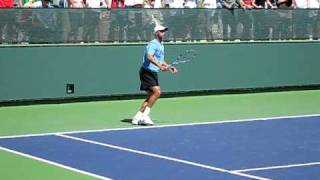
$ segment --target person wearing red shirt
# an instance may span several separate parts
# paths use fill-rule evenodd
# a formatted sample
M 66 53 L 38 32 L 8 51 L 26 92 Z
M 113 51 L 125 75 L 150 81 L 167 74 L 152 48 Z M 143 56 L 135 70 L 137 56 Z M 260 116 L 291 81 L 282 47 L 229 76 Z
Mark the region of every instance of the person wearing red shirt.
M 14 7 L 14 1 L 12 0 L 0 0 L 0 8 L 10 8 Z

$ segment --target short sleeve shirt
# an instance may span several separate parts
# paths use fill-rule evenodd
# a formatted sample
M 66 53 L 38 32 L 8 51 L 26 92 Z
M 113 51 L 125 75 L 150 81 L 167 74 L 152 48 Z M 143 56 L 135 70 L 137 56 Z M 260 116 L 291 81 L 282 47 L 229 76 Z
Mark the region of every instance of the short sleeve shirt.
M 155 65 L 148 60 L 147 57 L 148 54 L 152 55 L 155 60 L 159 63 L 162 64 L 164 61 L 164 48 L 163 44 L 161 44 L 157 39 L 153 39 L 155 40 L 150 41 L 146 47 L 144 54 L 143 61 L 143 67 L 152 71 L 153 72 L 160 72 L 160 68 Z

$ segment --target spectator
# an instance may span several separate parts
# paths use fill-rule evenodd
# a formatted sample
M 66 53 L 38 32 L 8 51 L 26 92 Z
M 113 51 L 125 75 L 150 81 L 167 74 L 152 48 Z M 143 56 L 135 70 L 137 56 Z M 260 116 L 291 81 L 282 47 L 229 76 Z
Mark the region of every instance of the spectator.
M 155 4 L 155 0 L 146 0 L 143 7 L 149 9 L 150 8 L 154 8 Z
M 14 6 L 14 1 L 12 0 L 0 0 L 0 8 L 13 8 Z
M 268 8 L 274 9 L 277 8 L 276 1 L 277 0 L 266 0 L 267 9 Z
M 311 16 L 313 21 L 312 26 L 313 24 L 313 37 L 311 38 L 316 39 L 318 39 L 319 41 L 320 35 L 320 14 L 319 16 L 320 1 L 318 0 L 311 0 L 307 1 L 309 2 L 308 8 L 314 8 L 314 10 L 310 11 L 309 17 L 310 16 Z
M 36 1 L 31 4 L 31 8 L 52 8 L 54 7 L 51 1 L 49 0 L 39 0 L 41 1 Z M 40 16 L 39 18 L 41 18 Z
M 197 6 L 197 0 L 185 0 L 184 7 L 187 8 L 196 8 Z
M 239 4 L 242 9 L 253 9 L 254 8 L 253 4 L 253 0 L 239 0 Z
M 299 10 L 294 12 L 294 31 L 297 36 L 297 38 L 303 37 L 304 38 L 314 39 L 318 39 L 319 36 L 318 33 L 319 26 L 318 21 L 318 10 L 310 10 L 312 9 L 319 8 L 319 1 L 317 0 L 295 0 L 297 8 L 300 9 L 311 9 L 305 13 Z M 308 25 L 304 26 L 301 26 L 301 22 L 304 22 Z
M 251 11 L 242 11 L 239 17 L 239 21 L 240 21 L 243 27 L 243 29 L 241 39 L 249 40 L 252 39 L 251 35 L 253 22 L 252 15 Z M 250 10 L 254 8 L 253 4 L 253 0 L 239 0 L 239 4 L 242 9 L 245 10 Z
M 255 6 L 253 7 L 257 9 L 261 9 L 266 7 L 267 0 L 253 0 L 252 5 Z M 261 13 L 260 11 L 259 13 Z
M 268 39 L 269 31 L 270 20 L 272 24 L 272 21 L 269 16 L 270 16 L 270 13 L 267 11 L 261 12 L 263 11 L 255 11 L 253 12 L 254 22 L 254 30 L 255 28 L 254 34 L 254 38 L 259 40 L 263 40 Z M 253 0 L 252 4 L 256 10 L 257 9 L 267 8 L 267 0 Z
M 218 28 L 219 26 L 219 21 L 221 18 L 221 12 L 220 10 L 214 11 L 216 10 L 208 10 L 210 11 L 205 11 L 206 15 L 205 16 L 205 20 L 206 38 L 208 40 L 212 40 L 216 37 L 214 36 L 219 36 Z M 211 9 L 216 9 L 217 7 L 217 0 L 203 0 L 201 3 L 201 7 Z M 220 35 L 221 37 L 221 32 Z
M 33 43 L 40 43 L 38 42 L 46 43 L 50 42 L 50 43 L 58 41 L 57 40 L 59 35 L 59 31 L 57 31 L 57 28 L 61 28 L 57 26 L 57 12 L 55 11 L 39 10 L 36 11 L 32 11 L 33 16 L 32 23 L 32 30 L 30 33 L 30 42 Z M 54 7 L 51 1 L 47 0 L 43 0 L 39 1 L 31 2 L 30 3 L 31 8 L 54 8 Z
M 9 42 L 13 41 L 14 37 L 12 37 L 13 33 L 12 32 L 14 31 L 14 27 L 13 23 L 15 22 L 15 17 L 13 16 L 9 13 L 1 13 L 0 28 L 0 43 L 5 42 Z M 14 6 L 14 1 L 12 0 L 0 0 L 0 8 L 13 8 Z
M 279 19 L 277 27 L 277 29 L 275 29 L 275 32 L 279 39 L 289 39 L 293 37 L 292 15 L 292 11 L 284 11 L 280 10 L 279 12 L 278 10 L 279 15 Z M 296 5 L 295 0 L 276 0 L 277 7 L 280 9 L 292 9 L 296 8 Z
M 168 2 L 169 8 L 184 8 L 184 0 L 169 0 Z
M 112 9 L 119 8 L 125 8 L 125 1 L 123 0 L 111 0 L 111 7 Z
M 128 23 L 127 26 L 127 39 L 130 40 L 142 40 L 144 35 L 142 29 L 143 24 L 142 23 L 142 13 L 144 13 L 140 10 L 131 10 L 126 12 L 127 14 Z M 144 3 L 144 1 L 142 0 L 125 0 L 125 7 L 128 8 L 142 8 Z
M 292 9 L 296 8 L 296 5 L 295 0 L 276 0 L 277 7 L 281 9 Z
M 216 9 L 217 7 L 217 0 L 203 0 L 202 2 L 202 6 L 205 8 Z
M 309 28 L 306 26 L 300 25 L 303 23 L 309 24 L 309 22 L 308 13 L 305 13 L 305 11 L 301 11 L 300 9 L 304 9 L 308 8 L 308 0 L 296 0 L 296 5 L 297 9 L 294 13 L 293 16 L 293 20 L 295 37 L 299 39 L 306 39 L 308 36 L 307 29 Z
M 125 40 L 125 36 L 124 38 L 125 32 L 126 27 L 127 29 L 128 21 L 128 16 L 126 11 L 124 11 L 120 10 L 125 8 L 125 0 L 111 0 L 111 9 L 115 9 L 114 10 L 111 10 L 110 18 L 111 17 L 110 21 L 109 40 L 114 41 L 120 41 Z
M 310 0 L 294 0 L 296 1 L 296 5 L 298 9 L 304 9 L 308 8 L 308 4 L 309 2 L 308 1 Z
M 186 38 L 187 30 L 187 26 L 185 22 L 186 18 L 184 11 L 184 10 L 180 8 L 184 8 L 184 0 L 169 0 L 165 1 L 167 7 L 169 8 L 173 8 L 172 10 L 166 11 L 164 17 L 166 20 L 168 26 L 172 27 L 168 33 L 167 37 L 174 40 L 174 41 L 179 40 L 185 40 Z
M 85 8 L 85 4 L 83 0 L 69 0 L 68 4 L 69 2 L 69 8 Z
M 125 0 L 124 3 L 126 8 L 142 8 L 144 3 L 143 0 Z
M 276 5 L 275 0 L 253 0 L 253 4 L 254 8 L 260 9 L 263 8 L 267 8 L 265 9 L 270 8 L 277 8 Z
M 216 8 L 220 9 L 223 8 L 223 2 L 222 1 L 224 0 L 216 0 Z
M 90 9 L 86 9 L 84 15 L 83 37 L 83 39 L 85 42 L 89 42 L 98 41 L 99 32 L 98 31 L 98 27 L 100 20 L 100 10 L 96 10 L 99 8 L 101 8 L 101 6 L 107 7 L 107 5 L 105 1 L 103 0 L 86 0 L 85 3 L 85 7 Z
M 228 9 L 229 11 L 224 13 L 222 17 L 223 21 L 223 39 L 237 39 L 237 26 L 238 16 L 237 11 L 234 11 L 235 8 L 236 10 L 239 6 L 239 5 L 236 0 L 222 0 L 222 4 L 224 8 Z M 230 31 L 230 35 L 229 33 Z
M 318 0 L 307 0 L 308 2 L 308 8 L 312 8 L 319 9 L 320 7 L 320 1 Z
M 71 9 L 67 12 L 69 12 L 70 32 L 69 30 L 68 37 L 69 41 L 77 41 L 82 40 L 78 38 L 81 37 L 81 33 L 83 29 L 84 15 L 83 11 L 75 10 Z M 69 8 L 85 8 L 86 6 L 83 0 L 68 0 Z

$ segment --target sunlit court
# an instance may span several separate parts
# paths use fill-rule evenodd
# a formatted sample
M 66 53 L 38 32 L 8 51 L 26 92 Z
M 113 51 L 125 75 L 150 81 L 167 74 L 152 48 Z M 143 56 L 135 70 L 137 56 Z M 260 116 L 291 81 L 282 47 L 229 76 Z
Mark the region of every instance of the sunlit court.
M 149 0 L 143 2 L 119 1 L 54 1 L 48 0 L 24 2 L 9 0 L 0 0 L 0 180 L 34 180 L 38 179 L 85 180 L 103 179 L 126 180 L 317 180 L 320 176 L 320 85 L 319 60 L 320 4 L 313 0 L 304 1 L 294 0 L 286 3 L 268 0 L 254 1 L 217 0 L 173 2 Z

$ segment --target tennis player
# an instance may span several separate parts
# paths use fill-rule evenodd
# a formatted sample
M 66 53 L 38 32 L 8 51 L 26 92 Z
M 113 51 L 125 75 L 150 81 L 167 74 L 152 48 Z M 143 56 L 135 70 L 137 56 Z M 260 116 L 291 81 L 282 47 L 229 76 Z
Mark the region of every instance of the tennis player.
M 140 90 L 146 91 L 148 95 L 146 99 L 142 104 L 140 109 L 132 119 L 132 124 L 137 125 L 153 125 L 154 123 L 149 116 L 151 109 L 157 100 L 160 96 L 161 92 L 160 86 L 158 80 L 158 72 L 163 71 L 171 71 L 174 75 L 178 70 L 174 67 L 170 67 L 168 63 L 164 59 L 164 46 L 162 43 L 162 41 L 168 28 L 161 25 L 157 25 L 154 29 L 155 39 L 149 42 L 145 49 L 142 66 L 139 71 L 140 79 L 141 83 Z

